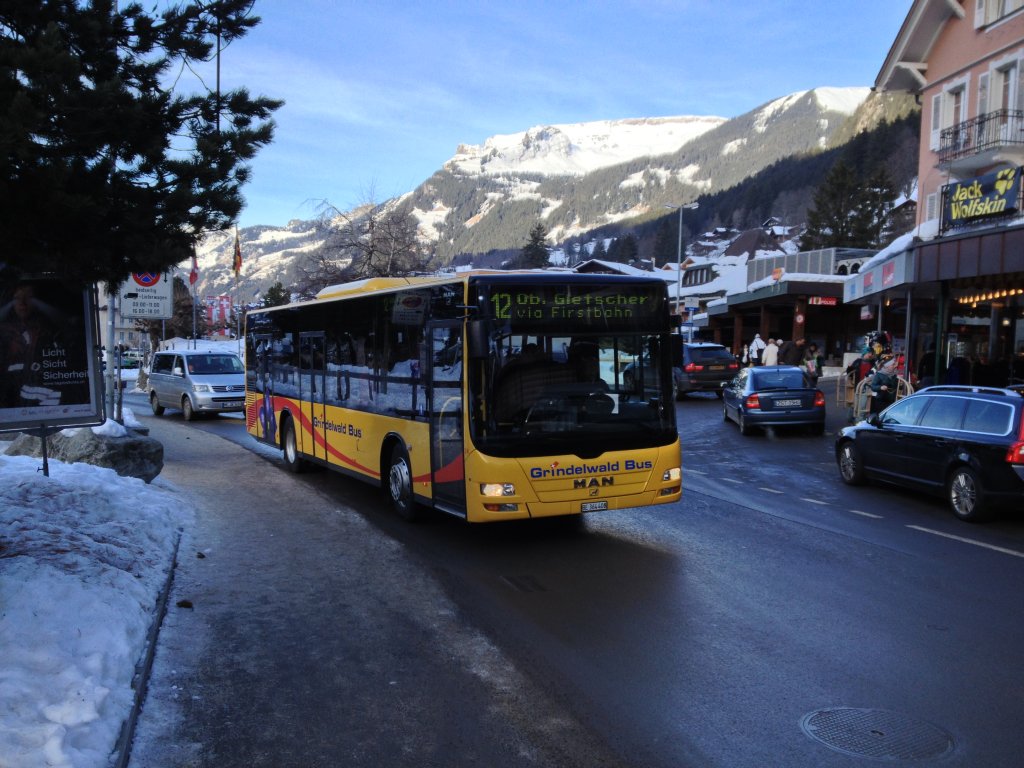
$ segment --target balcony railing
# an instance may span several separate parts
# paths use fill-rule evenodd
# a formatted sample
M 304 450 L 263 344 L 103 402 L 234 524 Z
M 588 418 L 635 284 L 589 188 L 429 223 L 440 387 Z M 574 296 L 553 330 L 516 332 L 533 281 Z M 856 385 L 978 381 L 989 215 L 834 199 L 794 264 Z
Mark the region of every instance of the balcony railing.
M 959 159 L 1014 145 L 1024 148 L 1024 111 L 1003 109 L 987 113 L 942 130 L 940 134 L 938 154 L 940 163 L 949 163 Z

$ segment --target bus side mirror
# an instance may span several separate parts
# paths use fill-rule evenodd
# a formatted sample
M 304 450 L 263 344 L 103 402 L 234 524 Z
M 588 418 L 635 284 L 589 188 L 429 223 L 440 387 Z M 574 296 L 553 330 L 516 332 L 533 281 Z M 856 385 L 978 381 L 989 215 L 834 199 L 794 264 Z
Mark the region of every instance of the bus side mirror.
M 489 356 L 489 342 L 487 330 L 487 322 L 480 320 L 471 320 L 467 322 L 467 344 L 468 354 L 471 359 L 483 359 Z

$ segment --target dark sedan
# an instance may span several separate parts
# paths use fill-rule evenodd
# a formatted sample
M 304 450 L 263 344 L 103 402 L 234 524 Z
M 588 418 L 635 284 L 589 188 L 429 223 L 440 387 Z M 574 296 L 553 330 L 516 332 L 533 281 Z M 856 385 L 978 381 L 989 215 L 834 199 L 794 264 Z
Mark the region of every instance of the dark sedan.
M 963 521 L 978 522 L 989 519 L 996 504 L 1024 509 L 1024 398 L 1018 390 L 963 386 L 937 386 L 926 388 L 900 400 L 877 415 L 841 431 L 836 440 L 836 458 L 842 481 L 854 485 L 873 479 L 944 496 L 952 512 Z
M 723 420 L 734 420 L 739 426 L 740 434 L 748 435 L 756 428 L 802 426 L 807 427 L 815 434 L 824 434 L 826 412 L 825 397 L 822 391 L 809 385 L 803 370 L 795 366 L 757 366 L 744 369 L 723 388 Z

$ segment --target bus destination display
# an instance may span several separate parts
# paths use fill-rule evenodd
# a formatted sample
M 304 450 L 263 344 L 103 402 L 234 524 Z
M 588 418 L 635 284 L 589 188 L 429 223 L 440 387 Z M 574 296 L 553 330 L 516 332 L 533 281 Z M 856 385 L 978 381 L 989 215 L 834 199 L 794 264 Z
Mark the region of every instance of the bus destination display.
M 606 286 L 527 285 L 519 286 L 501 286 L 492 290 L 489 300 L 494 319 L 508 320 L 515 324 L 574 322 L 623 323 L 628 325 L 662 315 L 665 311 L 662 295 L 654 285 L 649 289 L 633 286 L 622 291 Z

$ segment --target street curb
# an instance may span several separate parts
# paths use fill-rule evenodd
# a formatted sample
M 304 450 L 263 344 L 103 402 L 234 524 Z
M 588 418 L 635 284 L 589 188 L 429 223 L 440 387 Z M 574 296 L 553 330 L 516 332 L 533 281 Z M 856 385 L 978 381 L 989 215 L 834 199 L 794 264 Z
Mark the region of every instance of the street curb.
M 122 725 L 121 731 L 113 752 L 117 756 L 115 761 L 111 764 L 111 768 L 126 768 L 130 757 L 134 733 L 144 701 L 155 655 L 157 638 L 164 619 L 177 565 L 177 559 L 182 533 L 179 529 L 175 538 L 167 579 L 157 599 L 156 613 L 147 636 L 147 647 L 143 657 L 136 665 L 132 686 L 135 691 L 133 705 L 128 716 Z

